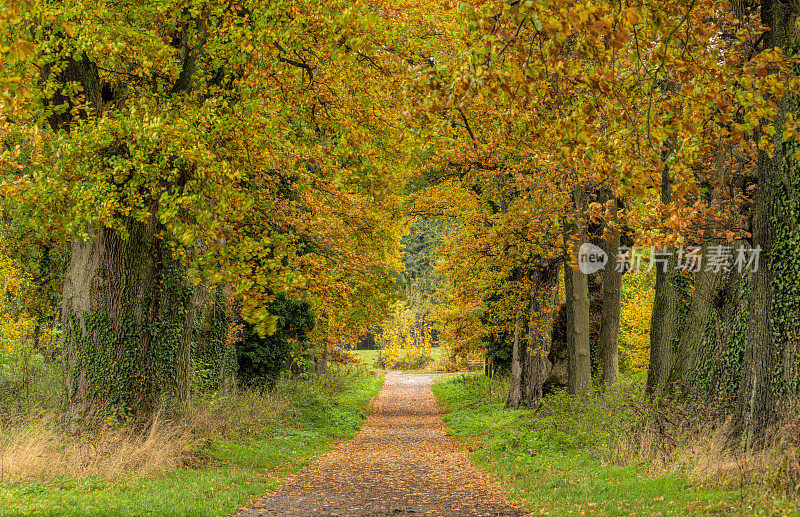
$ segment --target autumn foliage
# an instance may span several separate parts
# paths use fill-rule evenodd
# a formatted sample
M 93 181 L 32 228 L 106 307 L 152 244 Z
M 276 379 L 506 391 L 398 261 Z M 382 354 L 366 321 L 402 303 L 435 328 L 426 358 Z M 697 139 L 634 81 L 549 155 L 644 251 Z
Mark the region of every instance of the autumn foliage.
M 781 416 L 793 414 L 800 385 L 798 227 L 798 12 L 795 3 L 704 0 L 669 2 L 468 0 L 420 5 L 365 1 L 280 2 L 160 1 L 139 5 L 96 1 L 87 4 L 10 2 L 0 13 L 0 152 L 3 270 L 10 292 L 25 291 L 4 334 L 17 341 L 16 328 L 32 329 L 37 344 L 63 359 L 66 403 L 74 420 L 106 403 L 147 414 L 167 398 L 186 408 L 198 387 L 198 371 L 220 390 L 235 385 L 242 329 L 248 329 L 253 356 L 272 357 L 270 379 L 302 360 L 307 374 L 370 331 L 381 336 L 384 366 L 418 366 L 429 359 L 434 333 L 456 355 L 485 354 L 487 371 L 509 372 L 509 406 L 539 406 L 547 390 L 562 385 L 578 397 L 617 382 L 620 367 L 646 373 L 649 397 L 705 398 L 726 404 L 730 440 L 755 447 Z M 759 267 L 680 268 L 684 250 L 736 245 L 764 253 Z M 283 302 L 309 307 L 314 329 L 273 346 Z M 578 249 L 589 242 L 611 257 L 603 272 L 590 275 L 580 270 Z M 617 265 L 616 257 L 636 246 L 650 251 L 643 276 Z

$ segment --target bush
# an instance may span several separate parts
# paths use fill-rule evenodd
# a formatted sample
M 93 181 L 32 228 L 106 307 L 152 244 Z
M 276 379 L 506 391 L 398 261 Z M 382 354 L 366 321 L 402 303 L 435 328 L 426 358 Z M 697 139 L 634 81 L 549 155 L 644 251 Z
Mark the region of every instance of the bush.
M 424 347 L 410 346 L 402 348 L 398 346 L 389 346 L 379 351 L 378 356 L 375 362 L 375 366 L 385 369 L 422 369 L 429 365 L 433 360 L 430 347 Z
M 272 303 L 269 309 L 270 313 L 278 317 L 275 333 L 261 338 L 250 325 L 246 325 L 242 338 L 236 345 L 238 360 L 238 375 L 243 384 L 248 385 L 266 384 L 272 387 L 282 372 L 288 368 L 294 342 L 304 341 L 307 335 L 315 327 L 315 319 L 309 303 L 303 302 L 293 302 L 281 294 Z
M 24 343 L 18 343 L 13 349 L 0 350 L 0 423 L 9 419 L 38 412 L 42 410 L 55 408 L 61 402 L 62 386 L 60 363 L 47 363 L 42 355 Z

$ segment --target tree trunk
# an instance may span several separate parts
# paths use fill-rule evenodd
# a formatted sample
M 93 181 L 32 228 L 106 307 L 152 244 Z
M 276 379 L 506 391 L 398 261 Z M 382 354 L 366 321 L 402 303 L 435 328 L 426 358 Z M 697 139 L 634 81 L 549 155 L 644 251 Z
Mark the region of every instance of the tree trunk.
M 214 361 L 218 369 L 218 388 L 224 393 L 232 393 L 236 388 L 236 375 L 238 367 L 238 353 L 236 349 L 236 344 L 243 336 L 243 327 L 235 325 L 237 321 L 241 321 L 241 310 L 239 303 L 233 303 L 233 289 L 229 286 L 217 286 L 217 304 L 225 310 L 216 310 L 211 313 L 213 333 L 209 336 L 215 352 Z
M 316 363 L 315 368 L 315 374 L 318 376 L 322 376 L 326 374 L 328 370 L 328 345 L 327 341 L 323 340 L 322 350 L 320 357 Z
M 176 386 L 179 410 L 185 413 L 190 408 L 192 390 L 193 356 L 193 343 L 200 337 L 194 333 L 195 323 L 201 322 L 203 312 L 208 302 L 209 289 L 202 283 L 195 286 L 189 302 L 189 308 L 183 326 L 176 358 Z
M 651 395 L 662 392 L 665 387 L 674 363 L 674 350 L 680 331 L 680 322 L 678 306 L 680 295 L 672 277 L 676 274 L 672 270 L 675 263 L 670 259 L 666 273 L 660 266 L 656 274 L 655 296 L 650 328 L 650 355 L 647 380 L 647 392 Z
M 704 400 L 710 403 L 723 401 L 728 396 L 721 391 L 727 391 L 732 368 L 739 372 L 741 364 L 733 364 L 732 359 L 738 356 L 732 347 L 730 330 L 735 319 L 740 317 L 731 307 L 739 306 L 742 275 L 733 268 L 730 272 L 719 272 L 700 270 L 691 276 L 693 293 L 685 320 L 682 324 L 681 333 L 675 352 L 673 368 L 667 381 L 672 389 L 678 389 L 682 395 Z M 715 167 L 718 182 L 726 188 L 733 189 L 737 187 L 727 179 L 726 152 L 716 154 Z M 727 244 L 717 238 L 702 242 L 700 256 L 707 257 L 712 247 Z M 715 202 L 722 202 L 716 188 L 710 195 Z M 746 245 L 745 241 L 738 241 L 733 248 Z
M 537 273 L 537 277 L 532 294 L 531 305 L 531 313 L 529 323 L 529 343 L 524 376 L 524 397 L 527 407 L 538 408 L 541 404 L 543 396 L 542 388 L 544 381 L 548 378 L 550 366 L 548 356 L 551 347 L 553 324 L 558 306 L 558 264 L 554 261 L 544 265 Z
M 189 409 L 191 401 L 191 390 L 192 364 L 191 357 L 193 325 L 195 317 L 195 303 L 193 299 L 189 305 L 189 312 L 184 320 L 176 357 L 176 392 L 179 411 L 185 414 Z
M 715 345 L 709 342 L 708 329 L 710 320 L 713 316 L 714 302 L 725 281 L 725 274 L 721 272 L 701 271 L 694 274 L 694 294 L 676 347 L 672 370 L 667 380 L 668 384 L 680 383 L 688 388 L 695 389 L 700 388 L 701 366 L 708 362 L 707 354 L 714 353 L 708 349 Z M 720 241 L 711 241 L 702 247 L 702 256 L 706 256 L 710 245 L 718 245 Z
M 569 252 L 565 258 L 566 328 L 568 359 L 568 391 L 572 394 L 583 394 L 587 392 L 591 384 L 590 316 L 588 288 L 588 276 L 577 269 L 577 254 L 579 246 L 586 242 L 587 236 L 586 205 L 586 196 L 582 186 L 577 186 L 573 192 L 574 214 L 574 224 L 565 227 L 566 234 L 565 243 Z
M 520 338 L 520 324 L 519 317 L 517 317 L 514 334 L 514 340 L 511 364 L 509 393 L 506 405 L 506 407 L 516 409 L 521 405 L 523 398 L 523 379 L 525 351 L 526 345 Z
M 655 295 L 650 328 L 650 354 L 646 390 L 651 396 L 662 391 L 665 387 L 674 362 L 674 348 L 680 332 L 680 324 L 679 305 L 680 294 L 675 283 L 675 258 L 672 248 L 667 248 L 662 251 L 669 253 L 669 259 L 665 264 L 656 264 L 656 274 Z M 672 186 L 669 168 L 665 163 L 662 172 L 661 199 L 664 206 L 672 202 Z M 665 160 L 669 153 L 665 151 Z
M 621 302 L 621 286 L 622 272 L 616 270 L 615 258 L 618 253 L 620 244 L 620 230 L 616 216 L 616 205 L 615 203 L 614 216 L 610 230 L 611 242 L 604 240 L 603 247 L 609 258 L 603 273 L 603 293 L 601 323 L 599 339 L 601 364 L 602 364 L 602 384 L 607 385 L 617 383 L 619 372 L 619 337 Z
M 89 241 L 77 239 L 72 243 L 71 255 L 65 280 L 62 304 L 63 356 L 68 408 L 71 421 L 75 424 L 97 405 L 111 405 L 131 408 L 138 414 L 150 413 L 156 407 L 163 391 L 173 385 L 171 374 L 174 365 L 176 346 L 182 334 L 188 296 L 183 271 L 172 263 L 168 251 L 157 237 L 157 224 L 152 216 L 146 223 L 127 220 L 128 239 L 123 239 L 117 231 L 107 228 L 91 229 Z
M 797 211 L 800 206 L 800 169 L 793 155 L 797 148 L 796 142 L 783 142 L 784 122 L 788 113 L 798 114 L 797 92 L 788 91 L 779 102 L 779 112 L 774 122 L 775 133 L 772 140 L 775 150 L 772 157 L 760 149 L 757 173 L 758 186 L 753 207 L 752 228 L 752 244 L 762 248 L 762 261 L 757 271 L 752 274 L 747 339 L 739 393 L 732 423 L 733 436 L 738 436 L 747 448 L 761 447 L 768 429 L 786 409 L 783 404 L 796 397 L 798 388 L 798 291 L 800 260 L 797 256 L 796 242 L 800 235 Z M 774 0 L 764 0 L 761 4 L 761 22 L 771 28 L 764 35 L 765 50 L 780 46 L 788 56 L 794 54 L 800 41 L 795 23 L 798 16 L 798 2 L 781 2 Z

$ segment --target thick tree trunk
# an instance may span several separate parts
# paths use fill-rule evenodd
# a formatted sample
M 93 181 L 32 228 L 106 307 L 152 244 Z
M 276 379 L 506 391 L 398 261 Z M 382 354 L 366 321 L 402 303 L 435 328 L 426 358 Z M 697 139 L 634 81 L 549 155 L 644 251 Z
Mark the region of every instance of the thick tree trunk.
M 710 320 L 713 318 L 714 303 L 718 296 L 720 290 L 724 284 L 726 275 L 721 272 L 701 271 L 694 274 L 694 293 L 688 313 L 682 326 L 681 334 L 676 347 L 672 369 L 667 381 L 668 384 L 681 383 L 685 388 L 697 390 L 701 387 L 699 381 L 703 373 L 701 366 L 708 363 L 710 350 L 715 344 L 710 342 L 708 334 Z M 710 245 L 718 245 L 720 241 L 713 241 L 702 246 L 702 256 L 706 256 Z
M 531 312 L 528 331 L 528 352 L 525 364 L 524 383 L 524 399 L 527 406 L 533 408 L 538 408 L 541 404 L 543 396 L 542 386 L 549 375 L 550 366 L 548 355 L 551 346 L 553 325 L 558 306 L 557 294 L 558 280 L 558 263 L 554 261 L 546 264 L 537 272 L 537 277 L 532 294 L 531 305 Z
M 779 113 L 774 122 L 775 133 L 773 139 L 775 150 L 773 156 L 759 150 L 758 173 L 758 188 L 754 202 L 752 224 L 752 242 L 763 249 L 760 267 L 752 274 L 747 339 L 738 399 L 732 421 L 733 436 L 738 436 L 748 448 L 761 446 L 769 427 L 774 424 L 785 409 L 781 405 L 797 395 L 786 390 L 798 390 L 798 306 L 796 286 L 799 281 L 797 250 L 793 242 L 799 237 L 797 207 L 800 203 L 799 166 L 793 155 L 797 148 L 795 142 L 783 142 L 784 121 L 788 113 L 798 114 L 797 92 L 788 91 L 779 102 Z M 795 54 L 800 43 L 796 22 L 800 8 L 796 2 L 781 2 L 774 0 L 764 0 L 761 4 L 761 22 L 771 28 L 764 35 L 764 47 L 768 50 L 778 46 L 788 54 Z
M 614 384 L 618 381 L 619 369 L 619 337 L 621 302 L 621 286 L 622 272 L 616 270 L 615 258 L 620 248 L 620 230 L 616 216 L 616 207 L 614 211 L 615 216 L 610 229 L 611 242 L 603 240 L 603 248 L 609 257 L 603 274 L 603 295 L 601 321 L 599 340 L 602 369 L 602 381 L 604 385 Z
M 114 405 L 131 408 L 140 415 L 156 408 L 163 393 L 177 388 L 181 399 L 188 391 L 192 322 L 186 322 L 190 291 L 184 269 L 173 260 L 167 247 L 157 234 L 160 229 L 156 215 L 143 222 L 124 218 L 126 238 L 111 228 L 88 228 L 89 240 L 73 240 L 63 291 L 62 307 L 63 357 L 70 419 L 74 424 L 96 405 Z M 98 68 L 86 55 L 77 55 L 41 67 L 42 82 L 54 79 L 51 75 L 57 73 L 56 90 L 48 103 L 55 105 L 68 104 L 68 110 L 59 110 L 49 115 L 48 122 L 54 130 L 70 131 L 77 119 L 88 114 L 74 105 L 68 93 L 77 81 L 82 87 L 82 97 L 98 119 L 106 108 L 112 108 L 122 101 L 110 84 L 101 84 Z M 190 91 L 197 61 L 201 54 L 207 33 L 204 18 L 192 20 L 199 34 L 199 41 L 192 49 L 185 30 L 181 41 L 182 67 L 170 91 L 176 95 Z M 150 214 L 158 214 L 158 192 L 147 193 Z M 104 97 L 107 86 L 112 95 L 111 99 Z M 56 30 L 56 45 L 61 34 Z
M 738 395 L 746 339 L 748 314 L 748 273 L 741 274 L 735 269 L 725 274 L 709 272 L 695 274 L 694 295 L 678 344 L 673 369 L 668 380 L 670 388 L 677 395 L 690 398 L 698 402 L 722 408 L 729 414 Z
M 774 393 L 774 374 L 780 365 L 780 348 L 783 344 L 774 342 L 771 308 L 773 300 L 772 283 L 772 272 L 769 264 L 764 264 L 752 277 L 752 289 L 749 301 L 750 311 L 743 369 L 739 395 L 735 410 L 733 422 L 735 435 L 740 435 L 746 447 L 757 445 L 767 427 L 776 421 L 776 399 Z M 754 207 L 753 241 L 768 251 L 772 249 L 775 241 L 773 228 L 770 220 L 775 214 L 774 208 L 767 197 L 771 197 L 767 176 L 771 171 L 761 170 L 767 173 L 762 176 Z
M 586 198 L 583 186 L 577 186 L 573 194 L 574 212 L 574 223 L 568 227 L 565 225 L 566 234 L 565 242 L 569 251 L 565 259 L 566 325 L 566 339 L 568 355 L 568 391 L 572 394 L 585 394 L 591 385 L 590 314 L 588 286 L 588 276 L 577 269 L 577 257 L 578 247 L 587 241 Z
M 79 83 L 83 89 L 82 93 L 86 101 L 86 106 L 90 107 L 95 111 L 95 115 L 100 116 L 103 106 L 101 91 L 101 84 L 97 66 L 85 56 L 82 56 L 79 61 L 72 57 L 65 60 L 59 68 L 57 82 L 65 86 L 71 83 Z M 58 105 L 67 104 L 69 109 L 53 111 L 48 118 L 48 122 L 54 131 L 61 130 L 69 131 L 71 123 L 77 118 L 87 116 L 84 110 L 75 111 L 75 106 L 69 95 L 64 93 L 65 88 L 56 91 L 47 104 Z M 50 63 L 41 69 L 41 77 L 43 82 L 48 80 L 55 67 Z
M 125 225 L 130 237 L 124 240 L 116 230 L 105 228 L 91 230 L 89 241 L 77 239 L 73 242 L 62 302 L 63 356 L 68 408 L 71 422 L 76 423 L 98 404 L 128 407 L 141 414 L 151 411 L 157 406 L 162 393 L 171 387 L 176 346 L 182 334 L 188 296 L 182 271 L 173 265 L 164 246 L 157 237 L 157 225 L 152 217 L 146 224 L 130 220 Z
M 740 369 L 742 365 L 721 364 L 723 357 L 731 358 L 734 354 L 729 353 L 731 344 L 728 339 L 730 333 L 727 329 L 736 317 L 735 312 L 731 313 L 730 304 L 738 305 L 741 274 L 734 268 L 729 272 L 704 270 L 692 274 L 692 297 L 675 352 L 674 364 L 667 382 L 672 389 L 676 389 L 686 396 L 705 399 L 710 402 L 723 396 L 718 390 L 729 383 L 724 377 L 731 374 L 723 372 L 732 368 Z M 734 186 L 727 178 L 726 152 L 716 154 L 715 167 L 719 183 L 733 190 Z M 699 255 L 706 258 L 713 247 L 728 244 L 718 239 L 703 242 Z M 721 202 L 720 198 L 716 190 L 711 194 L 714 201 Z M 747 244 L 743 240 L 733 244 L 734 249 Z
M 674 262 L 670 259 L 666 273 L 660 266 L 656 274 L 655 296 L 650 328 L 650 357 L 647 380 L 647 392 L 651 395 L 662 392 L 665 387 L 674 363 L 674 350 L 680 331 L 679 303 L 680 294 L 674 282 Z
M 585 394 L 591 384 L 591 363 L 589 313 L 588 280 L 586 275 L 573 270 L 568 264 L 565 268 L 565 276 L 567 299 L 567 331 L 568 365 L 568 391 L 572 394 Z

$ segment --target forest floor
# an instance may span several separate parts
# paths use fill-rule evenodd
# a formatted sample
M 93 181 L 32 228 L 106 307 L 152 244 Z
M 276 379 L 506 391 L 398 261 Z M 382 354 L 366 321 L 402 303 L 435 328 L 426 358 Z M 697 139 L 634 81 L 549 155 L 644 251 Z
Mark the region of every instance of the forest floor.
M 447 435 L 439 407 L 431 390 L 431 376 L 391 372 L 386 375 L 383 389 L 375 401 L 373 411 L 367 422 L 354 439 L 338 444 L 284 484 L 275 492 L 258 501 L 251 508 L 238 512 L 240 517 L 283 515 L 302 516 L 399 516 L 422 515 L 457 516 L 521 516 L 525 512 L 508 500 L 500 486 L 491 480 L 470 461 L 466 452 L 456 446 Z

